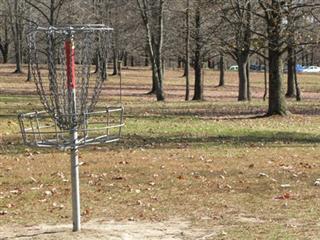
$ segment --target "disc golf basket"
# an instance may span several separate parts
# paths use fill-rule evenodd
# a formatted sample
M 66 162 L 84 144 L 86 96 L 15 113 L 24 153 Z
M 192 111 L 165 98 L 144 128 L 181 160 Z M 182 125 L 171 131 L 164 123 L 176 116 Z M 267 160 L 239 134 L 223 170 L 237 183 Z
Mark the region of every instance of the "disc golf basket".
M 75 26 L 42 28 L 38 27 L 31 31 L 28 38 L 29 51 L 32 71 L 38 94 L 44 107 L 44 111 L 21 114 L 18 117 L 24 143 L 31 146 L 42 147 L 53 147 L 63 149 L 70 149 L 71 163 L 73 231 L 80 231 L 80 202 L 78 148 L 88 145 L 114 142 L 120 140 L 121 130 L 124 125 L 123 118 L 123 108 L 121 104 L 107 107 L 102 110 L 94 111 L 102 89 L 103 84 L 107 79 L 107 50 L 112 29 L 102 25 L 77 25 Z

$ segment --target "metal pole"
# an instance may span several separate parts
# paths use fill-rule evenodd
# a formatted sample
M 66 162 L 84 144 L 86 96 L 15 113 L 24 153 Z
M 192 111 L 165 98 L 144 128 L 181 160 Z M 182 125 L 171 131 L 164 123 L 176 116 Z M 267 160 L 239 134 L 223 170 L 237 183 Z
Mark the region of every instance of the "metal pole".
M 75 67 L 75 54 L 73 38 L 71 32 L 65 42 L 66 61 L 67 77 L 67 83 L 69 98 L 69 102 L 70 126 L 71 156 L 71 169 L 72 191 L 72 205 L 73 227 L 73 232 L 80 231 L 81 227 L 80 218 L 80 195 L 79 172 L 78 149 L 78 140 L 76 106 L 76 90 Z

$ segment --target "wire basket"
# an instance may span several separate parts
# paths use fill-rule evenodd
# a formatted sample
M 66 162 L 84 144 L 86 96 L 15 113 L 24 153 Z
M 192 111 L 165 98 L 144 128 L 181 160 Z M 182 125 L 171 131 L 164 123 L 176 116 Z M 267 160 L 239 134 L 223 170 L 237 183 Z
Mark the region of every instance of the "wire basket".
M 70 130 L 60 128 L 57 120 L 53 120 L 51 115 L 44 111 L 39 112 L 34 112 L 23 114 L 19 114 L 18 118 L 23 140 L 26 145 L 38 147 L 49 147 L 63 149 L 67 149 L 74 147 L 74 143 L 70 141 Z M 124 110 L 122 106 L 117 106 L 115 107 L 108 107 L 104 110 L 87 113 L 82 114 L 81 118 L 83 122 L 78 130 L 78 138 L 75 144 L 78 147 L 93 144 L 97 144 L 114 142 L 120 139 L 122 128 L 124 125 L 124 118 L 123 116 Z

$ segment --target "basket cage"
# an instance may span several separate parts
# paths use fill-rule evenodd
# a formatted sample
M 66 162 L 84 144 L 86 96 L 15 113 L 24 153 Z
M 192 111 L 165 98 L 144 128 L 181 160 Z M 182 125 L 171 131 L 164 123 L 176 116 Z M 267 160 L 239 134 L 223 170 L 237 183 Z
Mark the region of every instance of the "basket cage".
M 102 111 L 94 111 L 104 84 L 108 77 L 107 73 L 108 53 L 110 46 L 112 29 L 101 25 L 92 25 L 77 25 L 65 27 L 37 27 L 28 34 L 28 41 L 30 64 L 37 91 L 45 111 L 20 114 L 18 118 L 24 143 L 28 145 L 40 147 L 48 147 L 69 148 L 73 146 L 83 146 L 89 144 L 95 144 L 118 141 L 121 134 L 121 129 L 124 125 L 123 120 L 123 107 L 118 104 L 112 107 L 108 107 Z M 73 58 L 74 64 L 75 91 L 71 93 L 68 68 L 69 64 L 67 60 Z M 78 138 L 75 144 L 71 139 L 71 131 L 77 131 Z M 66 51 L 66 41 L 72 41 L 72 50 Z
M 50 147 L 63 149 L 67 149 L 74 147 L 74 143 L 71 143 L 70 136 L 70 130 L 67 130 L 60 128 L 58 122 L 53 120 L 51 116 L 45 111 L 35 112 L 24 114 L 19 114 L 18 118 L 23 140 L 26 145 L 37 147 Z M 77 147 L 94 144 L 108 143 L 118 141 L 121 136 L 121 131 L 124 124 L 123 113 L 123 109 L 122 105 L 117 107 L 107 107 L 105 110 L 82 114 L 82 118 L 83 124 L 77 129 L 78 133 L 78 139 L 75 143 Z

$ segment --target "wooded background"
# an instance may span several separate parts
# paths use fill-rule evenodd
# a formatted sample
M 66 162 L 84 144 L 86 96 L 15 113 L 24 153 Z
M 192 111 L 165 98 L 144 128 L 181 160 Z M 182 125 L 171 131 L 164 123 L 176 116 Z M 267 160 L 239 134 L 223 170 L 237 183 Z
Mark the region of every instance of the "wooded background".
M 319 64 L 320 3 L 315 0 L 182 0 L 171 1 L 167 0 L 0 0 L 0 60 L 4 63 L 16 63 L 15 73 L 21 73 L 23 64 L 29 65 L 28 50 L 26 42 L 27 32 L 36 25 L 40 26 L 97 23 L 95 24 L 105 24 L 114 28 L 113 36 L 109 54 L 113 75 L 118 73 L 118 61 L 122 61 L 124 67 L 150 67 L 152 71 L 152 79 L 150 79 L 150 94 L 155 94 L 157 101 L 165 101 L 165 93 L 162 85 L 165 80 L 165 68 L 183 68 L 186 81 L 185 100 L 203 100 L 204 87 L 202 73 L 203 68 L 220 69 L 220 78 L 219 87 L 224 85 L 224 71 L 232 64 L 238 65 L 239 84 L 238 101 L 251 101 L 250 86 L 250 73 L 253 65 L 265 72 L 265 79 L 266 87 L 265 98 L 268 97 L 268 115 L 278 114 L 283 115 L 287 114 L 287 109 L 285 97 L 295 97 L 300 102 L 301 97 L 295 64 L 307 66 Z M 194 71 L 194 94 L 190 93 L 190 71 L 192 67 Z M 287 70 L 287 82 L 283 77 L 283 69 Z M 31 80 L 30 66 L 25 70 L 29 72 L 27 80 Z

